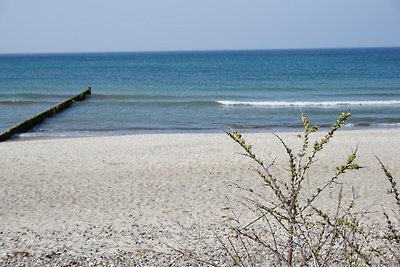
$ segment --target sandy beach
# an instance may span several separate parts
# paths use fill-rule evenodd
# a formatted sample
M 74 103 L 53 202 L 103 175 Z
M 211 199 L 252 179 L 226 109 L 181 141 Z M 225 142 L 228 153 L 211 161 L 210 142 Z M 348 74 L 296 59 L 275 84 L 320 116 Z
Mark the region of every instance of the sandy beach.
M 242 193 L 234 184 L 257 187 L 262 183 L 254 171 L 255 163 L 239 154 L 242 149 L 223 133 L 211 134 L 156 134 L 120 136 L 8 141 L 0 144 L 0 254 L 3 264 L 27 260 L 40 264 L 51 262 L 68 263 L 69 257 L 102 258 L 105 262 L 113 255 L 130 258 L 132 265 L 159 266 L 175 263 L 178 267 L 191 260 L 182 257 L 170 247 L 204 250 L 207 254 L 208 248 L 199 246 L 201 240 L 208 240 L 212 247 L 215 241 L 211 230 L 225 231 L 223 225 L 232 215 L 232 211 L 243 214 L 241 218 L 244 222 L 253 218 L 254 214 L 238 203 L 241 199 Z M 315 168 L 310 170 L 309 187 L 311 191 L 334 173 L 336 164 L 341 164 L 358 144 L 359 164 L 366 168 L 345 174 L 339 182 L 353 186 L 358 197 L 357 208 L 361 210 L 377 211 L 382 203 L 392 206 L 385 193 L 388 185 L 373 154 L 377 154 L 390 169 L 395 177 L 400 177 L 399 163 L 400 149 L 400 129 L 370 129 L 366 130 L 342 130 L 321 153 Z M 281 175 L 287 175 L 287 159 L 281 144 L 272 133 L 251 133 L 243 135 L 264 160 L 271 161 L 276 158 L 275 172 Z M 297 131 L 278 134 L 290 145 L 298 147 Z M 318 201 L 324 207 L 334 206 L 334 194 L 327 192 Z M 373 220 L 382 220 L 381 215 L 372 213 Z

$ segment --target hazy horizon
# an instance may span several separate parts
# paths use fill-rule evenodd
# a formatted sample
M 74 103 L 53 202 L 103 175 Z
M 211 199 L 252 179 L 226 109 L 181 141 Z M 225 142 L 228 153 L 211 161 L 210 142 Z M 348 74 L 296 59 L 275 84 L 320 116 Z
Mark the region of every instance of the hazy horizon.
M 330 50 L 353 49 L 400 49 L 400 46 L 382 46 L 378 47 L 370 46 L 370 47 L 367 46 L 363 47 L 315 47 L 293 48 L 283 48 L 249 49 L 243 48 L 245 49 L 215 49 L 193 50 L 154 50 L 120 51 L 70 51 L 56 52 L 58 51 L 50 52 L 28 52 L 6 53 L 0 53 L 0 55 L 22 55 L 61 54 L 89 54 L 94 53 L 92 54 L 100 53 L 98 54 L 117 53 L 178 53 L 183 52 L 181 53 L 189 52 L 187 53 L 194 52 L 224 52 L 247 51 L 280 51 L 313 50 Z

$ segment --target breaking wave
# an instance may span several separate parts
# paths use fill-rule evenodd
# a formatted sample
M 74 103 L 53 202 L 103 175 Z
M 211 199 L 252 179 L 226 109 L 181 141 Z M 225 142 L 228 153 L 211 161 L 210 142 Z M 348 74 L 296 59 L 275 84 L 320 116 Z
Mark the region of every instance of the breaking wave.
M 303 107 L 322 106 L 320 107 L 327 106 L 377 106 L 396 105 L 400 105 L 400 100 L 373 100 L 369 101 L 324 101 L 320 102 L 314 101 L 316 102 L 310 101 L 295 101 L 291 102 L 285 101 L 217 101 L 220 105 L 229 106 L 248 106 L 271 107 Z

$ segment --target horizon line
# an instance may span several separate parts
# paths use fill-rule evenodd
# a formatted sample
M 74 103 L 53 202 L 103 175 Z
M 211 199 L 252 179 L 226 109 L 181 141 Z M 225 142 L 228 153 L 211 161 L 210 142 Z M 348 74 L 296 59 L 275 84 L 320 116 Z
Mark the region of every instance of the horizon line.
M 4 53 L 0 52 L 0 56 L 7 55 L 33 55 L 70 54 L 91 54 L 124 53 L 164 53 L 201 52 L 229 52 L 252 51 L 284 51 L 307 50 L 330 50 L 353 49 L 383 49 L 400 48 L 400 46 L 362 46 L 354 47 L 356 46 L 349 47 L 318 47 L 296 48 L 254 48 L 226 49 L 206 49 L 200 50 L 200 49 L 166 50 L 135 50 L 107 51 L 102 50 L 94 51 L 69 51 L 59 52 L 55 51 L 51 52 L 6 52 Z

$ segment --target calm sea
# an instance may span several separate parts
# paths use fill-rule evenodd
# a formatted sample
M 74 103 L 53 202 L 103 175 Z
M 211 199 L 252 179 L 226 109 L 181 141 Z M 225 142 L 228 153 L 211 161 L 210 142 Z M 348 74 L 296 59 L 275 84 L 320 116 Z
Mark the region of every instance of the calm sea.
M 312 122 L 325 126 L 333 122 L 342 111 L 351 109 L 352 115 L 347 127 L 400 127 L 400 48 L 378 49 L 344 49 L 190 52 L 105 53 L 0 55 L 0 132 L 25 119 L 90 86 L 94 94 L 85 101 L 76 103 L 73 107 L 47 120 L 24 136 L 100 135 L 154 132 L 220 131 L 221 127 L 227 129 L 231 127 L 246 131 L 261 130 L 276 130 L 301 127 L 300 114 L 304 112 Z

